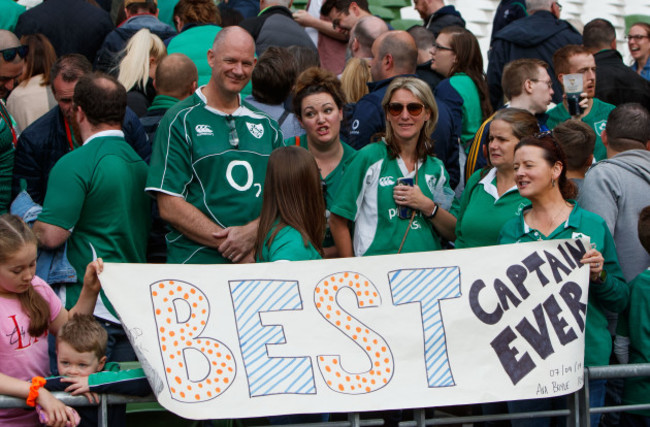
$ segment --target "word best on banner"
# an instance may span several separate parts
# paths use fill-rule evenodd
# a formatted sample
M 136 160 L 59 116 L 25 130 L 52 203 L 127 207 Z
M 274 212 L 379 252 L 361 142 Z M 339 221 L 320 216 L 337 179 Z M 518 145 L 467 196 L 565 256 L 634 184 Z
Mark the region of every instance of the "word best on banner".
M 234 265 L 175 265 L 107 264 L 101 276 L 102 287 L 116 309 L 161 405 L 184 418 L 200 419 L 255 417 L 292 413 L 322 413 L 439 406 L 495 401 L 553 397 L 580 390 L 583 380 L 584 336 L 589 270 L 579 262 L 589 245 L 586 240 L 557 240 L 470 249 L 331 260 Z

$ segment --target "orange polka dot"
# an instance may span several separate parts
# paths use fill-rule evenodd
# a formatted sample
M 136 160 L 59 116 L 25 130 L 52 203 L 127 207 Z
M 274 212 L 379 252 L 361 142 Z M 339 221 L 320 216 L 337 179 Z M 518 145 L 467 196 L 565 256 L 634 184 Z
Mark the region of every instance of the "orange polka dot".
M 160 283 L 159 286 L 160 289 L 162 289 L 166 286 L 162 283 Z
M 339 385 L 338 387 L 340 391 L 344 391 L 345 389 L 343 385 L 344 384 L 339 384 Z
M 366 392 L 370 392 L 371 390 L 371 389 L 368 385 L 365 389 Z
M 182 381 L 180 377 L 178 376 L 177 376 L 174 378 L 177 383 L 180 384 L 182 383 Z
M 155 315 L 160 315 L 161 314 L 161 310 L 160 309 L 156 309 L 155 313 L 157 314 Z

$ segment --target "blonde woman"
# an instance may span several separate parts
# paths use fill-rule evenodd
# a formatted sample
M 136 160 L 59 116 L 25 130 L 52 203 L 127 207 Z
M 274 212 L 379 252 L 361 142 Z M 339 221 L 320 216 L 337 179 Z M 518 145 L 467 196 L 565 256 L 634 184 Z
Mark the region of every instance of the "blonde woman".
M 135 112 L 138 117 L 142 117 L 146 112 L 156 94 L 153 84 L 157 64 L 167 55 L 166 48 L 162 40 L 144 27 L 136 33 L 128 42 L 119 65 L 118 80 L 127 89 L 127 105 Z

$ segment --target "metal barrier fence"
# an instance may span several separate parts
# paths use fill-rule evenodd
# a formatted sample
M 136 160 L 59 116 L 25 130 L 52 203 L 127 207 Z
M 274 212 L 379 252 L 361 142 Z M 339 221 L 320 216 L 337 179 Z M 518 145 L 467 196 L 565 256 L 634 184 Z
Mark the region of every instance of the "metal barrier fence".
M 419 427 L 448 424 L 467 424 L 480 422 L 538 418 L 539 417 L 566 417 L 568 427 L 590 427 L 589 413 L 603 413 L 650 409 L 650 400 L 645 404 L 611 406 L 607 407 L 591 408 L 589 404 L 589 394 L 588 387 L 584 387 L 576 392 L 567 396 L 568 408 L 558 410 L 485 415 L 477 416 L 453 416 L 445 415 L 426 418 L 424 409 L 414 409 L 414 420 L 400 422 L 398 427 Z M 650 364 L 631 364 L 585 368 L 584 374 L 584 384 L 588 384 L 590 380 L 638 377 L 650 377 Z M 113 404 L 148 403 L 157 401 L 154 396 L 140 397 L 107 394 L 100 395 L 98 427 L 108 427 L 108 406 Z M 311 427 L 371 427 L 383 425 L 383 419 L 361 419 L 360 413 L 349 413 L 346 421 L 342 421 L 307 424 Z M 63 392 L 55 392 L 54 395 L 67 405 L 72 406 L 90 406 L 96 404 L 90 404 L 85 396 L 72 396 Z M 9 408 L 28 408 L 23 399 L 0 395 L 0 409 Z M 300 427 L 301 425 L 295 424 L 290 427 Z

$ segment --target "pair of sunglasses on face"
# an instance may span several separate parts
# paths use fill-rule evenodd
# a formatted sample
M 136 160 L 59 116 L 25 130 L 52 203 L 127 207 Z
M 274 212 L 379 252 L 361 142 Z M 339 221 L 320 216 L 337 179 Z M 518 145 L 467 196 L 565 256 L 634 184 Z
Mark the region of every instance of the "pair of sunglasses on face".
M 393 102 L 388 104 L 387 110 L 392 116 L 396 117 L 403 113 L 404 107 L 410 115 L 415 116 L 419 116 L 423 111 L 425 107 L 422 103 L 409 103 L 405 105 L 401 103 Z
M 17 54 L 21 59 L 24 59 L 28 53 L 29 49 L 28 45 L 23 45 L 17 47 L 9 48 L 1 50 L 0 51 L 5 62 L 10 62 L 14 60 Z

